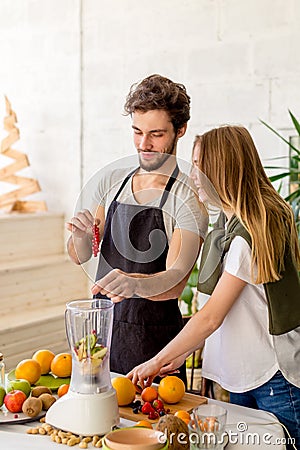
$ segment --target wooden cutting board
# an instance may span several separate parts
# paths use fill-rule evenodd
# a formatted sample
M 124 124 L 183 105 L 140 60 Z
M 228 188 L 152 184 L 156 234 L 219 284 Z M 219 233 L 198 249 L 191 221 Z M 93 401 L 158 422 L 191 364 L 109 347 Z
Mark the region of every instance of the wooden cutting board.
M 185 393 L 185 394 L 181 401 L 175 404 L 169 404 L 165 403 L 165 409 L 170 409 L 170 413 L 174 414 L 177 410 L 185 410 L 189 412 L 194 408 L 202 404 L 207 403 L 207 398 L 197 395 L 189 393 Z M 158 422 L 159 418 L 155 420 L 149 420 L 147 415 L 146 415 L 141 412 L 137 413 L 139 414 L 134 414 L 132 408 L 128 406 L 122 406 L 124 407 L 119 407 L 119 411 L 120 417 L 126 419 L 131 420 L 137 422 L 141 420 L 148 420 L 153 423 Z M 141 399 L 137 394 L 136 399 L 137 400 Z

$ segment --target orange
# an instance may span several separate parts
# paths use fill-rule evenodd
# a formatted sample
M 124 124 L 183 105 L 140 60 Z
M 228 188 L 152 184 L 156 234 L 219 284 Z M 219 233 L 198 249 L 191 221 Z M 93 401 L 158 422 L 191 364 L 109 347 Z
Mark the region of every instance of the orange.
M 70 354 L 68 353 L 58 353 L 53 359 L 51 363 L 51 372 L 58 377 L 62 377 L 62 378 L 71 376 L 72 366 L 72 358 Z
M 130 379 L 125 377 L 116 377 L 111 380 L 111 382 L 113 387 L 116 391 L 118 404 L 120 406 L 124 406 L 129 404 L 132 403 L 135 398 L 136 390 L 134 385 Z
M 176 376 L 167 376 L 161 380 L 158 387 L 158 391 L 159 395 L 164 402 L 171 404 L 177 403 L 181 400 L 185 393 L 185 387 L 184 383 L 181 379 Z
M 189 423 L 191 419 L 190 415 L 187 411 L 183 410 L 179 410 L 175 412 L 174 416 L 178 417 L 179 418 L 185 422 L 187 424 Z
M 52 351 L 45 349 L 44 349 L 36 351 L 31 358 L 35 360 L 39 363 L 41 367 L 41 373 L 42 375 L 47 374 L 50 372 L 51 367 L 51 363 L 55 355 Z
M 62 397 L 64 395 L 68 392 L 69 388 L 70 385 L 68 384 L 62 384 L 58 389 L 57 391 L 58 397 Z
M 158 398 L 158 394 L 157 390 L 153 387 L 147 387 L 145 388 L 144 388 L 141 394 L 141 399 L 145 402 L 150 402 L 150 403 Z
M 145 420 L 140 420 L 142 421 L 138 421 L 134 426 L 140 427 L 144 427 L 151 428 L 152 430 L 152 425 L 149 421 Z
M 35 360 L 33 359 L 24 359 L 17 364 L 15 371 L 15 375 L 16 379 L 26 379 L 31 384 L 32 384 L 36 383 L 39 379 L 41 375 L 41 367 L 39 363 Z

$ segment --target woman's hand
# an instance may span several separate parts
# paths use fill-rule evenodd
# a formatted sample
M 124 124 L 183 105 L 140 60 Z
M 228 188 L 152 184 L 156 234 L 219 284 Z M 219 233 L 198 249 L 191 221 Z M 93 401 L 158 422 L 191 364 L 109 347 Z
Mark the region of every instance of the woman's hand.
M 155 357 L 136 367 L 130 371 L 127 375 L 128 379 L 129 377 L 135 385 L 139 385 L 143 388 L 152 384 L 153 380 L 156 376 L 164 377 L 170 374 L 178 373 L 177 368 L 181 366 L 185 361 L 187 354 L 183 354 L 176 358 L 168 364 L 161 366 L 158 361 L 156 357 Z
M 153 380 L 160 372 L 161 368 L 156 360 L 153 358 L 144 363 L 133 368 L 126 376 L 131 379 L 134 385 L 139 385 L 143 389 L 148 386 L 152 384 Z
M 177 373 L 180 371 L 175 369 L 179 368 L 184 362 L 189 354 L 190 353 L 186 353 L 182 355 L 181 355 L 173 360 L 169 363 L 163 366 L 160 370 L 157 376 L 164 377 L 171 374 Z

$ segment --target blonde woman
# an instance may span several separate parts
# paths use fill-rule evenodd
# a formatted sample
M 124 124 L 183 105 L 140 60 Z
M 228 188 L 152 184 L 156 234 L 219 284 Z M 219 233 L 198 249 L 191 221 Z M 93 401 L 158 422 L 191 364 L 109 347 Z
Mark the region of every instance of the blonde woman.
M 200 268 L 198 290 L 210 294 L 208 301 L 175 338 L 153 358 L 132 370 L 128 375 L 134 383 L 151 384 L 154 376 L 167 374 L 176 369 L 186 357 L 205 342 L 203 361 L 203 376 L 217 382 L 230 393 L 231 402 L 244 406 L 261 409 L 274 413 L 296 440 L 296 448 L 300 448 L 300 290 L 298 271 L 300 266 L 300 251 L 293 213 L 290 207 L 274 189 L 265 173 L 251 136 L 245 128 L 236 126 L 223 126 L 196 137 L 193 153 L 194 169 L 192 173 L 201 201 L 222 208 L 227 220 L 225 227 L 215 227 L 205 240 Z

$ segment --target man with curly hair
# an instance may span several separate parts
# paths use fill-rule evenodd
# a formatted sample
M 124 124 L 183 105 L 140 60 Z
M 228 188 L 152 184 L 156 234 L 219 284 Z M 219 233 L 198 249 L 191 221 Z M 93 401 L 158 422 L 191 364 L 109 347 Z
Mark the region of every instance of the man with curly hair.
M 93 295 L 98 298 L 109 298 L 115 303 L 111 353 L 111 370 L 125 374 L 138 364 L 152 357 L 177 335 L 183 326 L 178 300 L 197 259 L 202 241 L 206 233 L 208 221 L 205 209 L 199 202 L 187 175 L 179 170 L 176 159 L 177 141 L 184 136 L 190 116 L 190 99 L 184 86 L 160 75 L 154 74 L 132 86 L 125 102 L 125 113 L 131 116 L 134 144 L 138 154 L 139 167 L 114 169 L 100 179 L 95 197 L 95 210 L 91 212 L 86 210 L 79 212 L 66 226 L 72 234 L 68 242 L 69 253 L 74 263 L 81 264 L 92 256 L 92 227 L 99 224 L 101 245 L 96 281 L 92 289 Z M 185 366 L 180 367 L 179 377 L 186 381 Z

